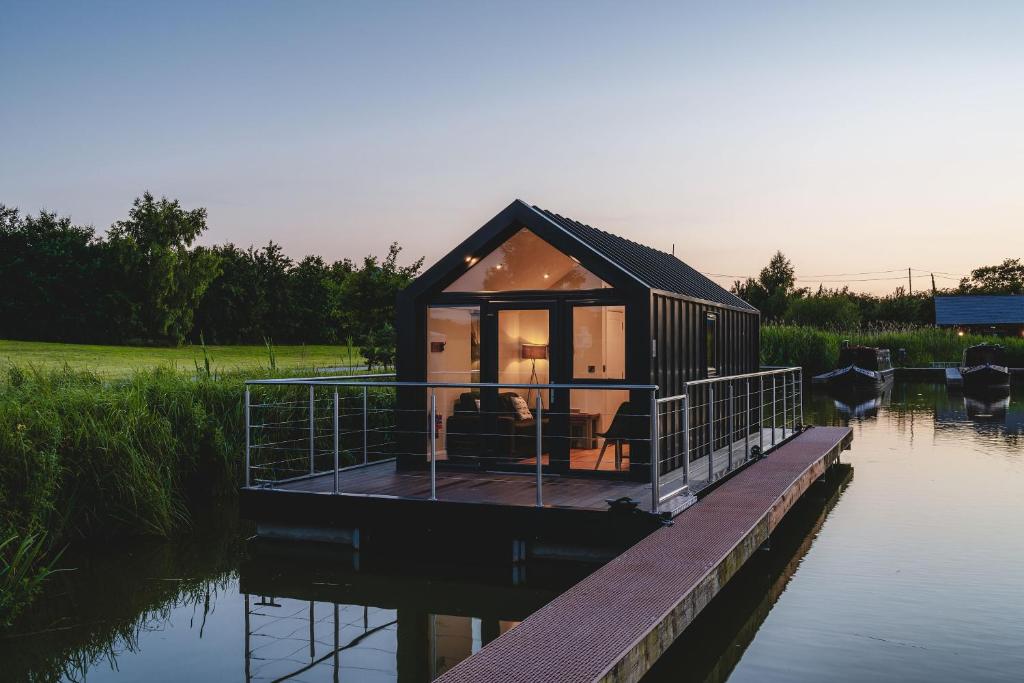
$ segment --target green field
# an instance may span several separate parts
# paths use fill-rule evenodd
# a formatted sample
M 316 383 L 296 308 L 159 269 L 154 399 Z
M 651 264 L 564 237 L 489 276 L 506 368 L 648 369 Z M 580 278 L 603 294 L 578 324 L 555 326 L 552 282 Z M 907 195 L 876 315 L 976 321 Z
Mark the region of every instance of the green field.
M 204 349 L 200 346 L 185 346 L 173 348 L 88 345 L 0 340 L 0 370 L 9 365 L 42 369 L 53 369 L 67 366 L 76 370 L 86 370 L 104 376 L 123 376 L 138 370 L 160 368 L 172 368 L 185 372 L 194 372 L 197 365 L 204 367 Z M 273 346 L 277 369 L 301 369 L 360 366 L 365 362 L 357 349 L 350 349 L 346 346 L 313 345 L 309 346 Z M 270 367 L 270 354 L 266 345 L 242 345 L 238 346 L 205 346 L 213 372 L 253 370 Z

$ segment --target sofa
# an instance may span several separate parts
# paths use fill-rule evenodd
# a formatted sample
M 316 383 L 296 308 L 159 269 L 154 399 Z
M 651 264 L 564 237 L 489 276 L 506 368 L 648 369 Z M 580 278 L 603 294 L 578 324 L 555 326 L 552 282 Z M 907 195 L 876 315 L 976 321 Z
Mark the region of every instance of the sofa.
M 521 418 L 513 406 L 512 398 L 519 395 L 514 392 L 502 392 L 498 394 L 498 406 L 494 431 L 488 431 L 479 407 L 480 395 L 478 391 L 468 391 L 461 394 L 455 403 L 453 414 L 446 420 L 446 450 L 450 461 L 475 461 L 482 457 L 506 458 L 529 457 L 536 454 L 536 417 Z M 543 452 L 548 452 L 548 439 L 543 434 L 549 423 L 549 417 L 541 418 Z M 484 432 L 495 435 L 485 442 Z

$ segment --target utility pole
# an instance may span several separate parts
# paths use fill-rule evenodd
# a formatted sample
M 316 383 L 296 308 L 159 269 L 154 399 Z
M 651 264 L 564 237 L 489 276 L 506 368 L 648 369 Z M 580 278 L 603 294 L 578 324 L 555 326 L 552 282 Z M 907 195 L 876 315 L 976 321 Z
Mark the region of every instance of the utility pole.
M 933 272 L 931 275 L 932 291 L 934 297 L 937 293 L 937 290 L 934 277 L 934 276 Z
M 912 268 L 908 267 L 908 292 L 911 297 L 913 293 L 912 286 L 912 282 L 911 269 Z

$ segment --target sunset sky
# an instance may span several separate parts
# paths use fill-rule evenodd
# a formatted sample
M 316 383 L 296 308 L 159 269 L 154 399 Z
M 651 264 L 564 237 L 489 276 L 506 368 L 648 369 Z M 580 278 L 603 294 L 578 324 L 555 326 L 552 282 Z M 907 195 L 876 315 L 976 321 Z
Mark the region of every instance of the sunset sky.
M 0 202 L 32 212 L 45 207 L 104 230 L 146 189 L 210 211 L 206 242 L 279 243 L 294 257 L 316 252 L 330 259 L 385 252 L 391 240 L 430 263 L 517 197 L 669 252 L 707 273 L 754 275 L 777 248 L 786 252 L 809 287 L 823 280 L 881 294 L 906 281 L 905 267 L 937 272 L 940 287 L 974 267 L 1024 255 L 1024 2 L 677 3 L 237 3 L 167 3 L 163 10 L 134 3 L 5 3 L 0 23 Z M 922 271 L 914 289 L 931 284 Z

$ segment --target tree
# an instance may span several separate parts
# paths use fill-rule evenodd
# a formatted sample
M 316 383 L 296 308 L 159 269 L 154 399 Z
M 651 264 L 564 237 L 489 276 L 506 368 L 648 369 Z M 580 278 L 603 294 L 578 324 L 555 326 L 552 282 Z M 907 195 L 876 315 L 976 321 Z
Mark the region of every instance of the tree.
M 195 241 L 206 229 L 206 210 L 202 208 L 185 211 L 176 200 L 156 199 L 147 191 L 142 197 L 135 200 L 127 220 L 116 222 L 109 231 L 107 241 L 123 273 L 126 297 L 121 324 L 125 325 L 125 337 L 154 341 L 181 343 L 192 328 L 194 312 L 204 292 L 218 274 L 219 259 L 213 251 L 202 247 L 190 249 Z
M 17 210 L 0 205 L 0 337 L 64 341 L 107 341 L 111 332 L 103 320 L 109 299 L 100 287 L 103 271 L 108 268 L 102 242 L 96 238 L 93 228 L 73 225 L 70 218 L 43 211 L 36 216 L 21 217 Z
M 848 296 L 843 293 L 832 293 L 823 292 L 812 296 L 792 299 L 789 304 L 785 316 L 787 322 L 824 328 L 843 329 L 850 329 L 858 326 L 861 319 L 860 311 L 856 303 Z
M 390 245 L 387 257 L 382 262 L 373 256 L 366 256 L 361 268 L 352 268 L 335 292 L 335 299 L 332 303 L 332 310 L 340 323 L 339 328 L 354 337 L 361 344 L 366 342 L 369 332 L 383 330 L 385 325 L 392 324 L 395 316 L 395 305 L 398 292 L 409 284 L 418 274 L 423 262 L 422 257 L 408 266 L 399 266 L 397 262 L 402 248 L 396 242 Z
M 1006 258 L 1001 264 L 990 266 L 984 266 L 973 270 L 970 278 L 960 279 L 959 292 L 963 294 L 1024 294 L 1024 263 L 1019 259 Z
M 744 282 L 736 281 L 732 288 L 732 292 L 759 309 L 765 319 L 771 321 L 781 319 L 787 310 L 789 299 L 794 296 L 800 296 L 806 290 L 796 290 L 795 285 L 795 269 L 781 251 L 777 251 L 772 257 L 767 266 L 761 270 L 758 279 L 749 278 Z

